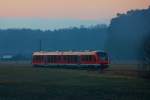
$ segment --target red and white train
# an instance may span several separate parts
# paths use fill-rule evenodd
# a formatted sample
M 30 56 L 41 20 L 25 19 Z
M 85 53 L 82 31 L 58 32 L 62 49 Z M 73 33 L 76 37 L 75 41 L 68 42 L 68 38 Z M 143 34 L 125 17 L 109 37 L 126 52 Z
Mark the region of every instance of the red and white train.
M 42 51 L 40 52 L 34 52 L 32 56 L 32 62 L 33 66 L 64 66 L 73 67 L 71 66 L 78 67 L 94 68 L 98 68 L 102 70 L 108 67 L 109 63 L 109 61 L 108 56 L 106 52 L 94 51 L 85 51 L 79 52 L 67 51 L 69 52 L 65 51 L 61 51 L 49 52 Z

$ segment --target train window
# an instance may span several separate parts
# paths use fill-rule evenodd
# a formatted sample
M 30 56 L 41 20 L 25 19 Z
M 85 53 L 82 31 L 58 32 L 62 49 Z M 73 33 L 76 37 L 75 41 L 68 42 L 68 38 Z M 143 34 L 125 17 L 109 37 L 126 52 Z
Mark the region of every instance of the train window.
M 55 63 L 60 61 L 61 59 L 61 57 L 59 56 L 54 55 L 51 55 L 47 56 L 47 62 L 50 63 Z
M 78 56 L 74 56 L 74 62 L 77 63 L 78 61 Z
M 90 55 L 88 55 L 88 61 L 92 61 L 92 56 Z
M 69 57 L 67 59 L 68 63 L 71 63 L 72 61 L 72 57 L 70 55 L 66 57 Z
M 33 56 L 33 60 L 39 62 L 43 61 L 44 60 L 44 56 L 36 55 L 37 56 Z
M 55 56 L 53 56 L 53 61 L 54 63 L 57 62 L 57 57 Z
M 82 61 L 92 61 L 92 57 L 93 59 L 92 55 L 83 55 L 82 57 Z
M 106 61 L 104 60 L 108 60 L 108 56 L 107 53 L 103 52 L 99 52 L 101 53 L 98 53 L 99 57 L 101 58 L 99 59 Z
M 63 59 L 66 63 L 67 59 L 67 56 L 63 56 Z
M 96 60 L 95 56 L 92 56 L 92 61 L 95 62 L 96 62 Z
M 69 62 L 72 63 L 73 61 L 73 56 L 71 54 L 69 57 Z
M 53 60 L 52 56 L 47 56 L 47 61 L 48 63 L 52 63 L 53 61 Z
M 72 56 L 70 54 L 68 57 L 68 63 L 71 63 L 72 61 Z
M 87 57 L 86 56 L 82 56 L 82 61 L 86 61 L 87 59 Z
M 72 63 L 77 63 L 78 61 L 78 56 L 74 55 L 65 55 L 64 57 L 63 55 L 63 59 L 65 62 Z
M 51 56 L 47 56 L 47 62 L 50 63 L 51 61 Z
M 56 56 L 56 61 L 59 62 L 61 61 L 61 57 L 60 56 Z
M 74 55 L 70 56 L 70 62 L 73 63 L 77 63 L 78 61 L 78 56 Z
M 33 56 L 33 61 L 36 61 L 36 56 Z

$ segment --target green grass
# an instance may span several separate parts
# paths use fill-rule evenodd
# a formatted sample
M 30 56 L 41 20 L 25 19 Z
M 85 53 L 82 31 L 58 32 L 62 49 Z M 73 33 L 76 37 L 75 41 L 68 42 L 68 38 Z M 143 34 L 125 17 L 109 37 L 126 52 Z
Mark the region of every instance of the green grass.
M 135 77 L 113 75 L 109 75 L 101 74 L 96 71 L 78 70 L 67 69 L 43 68 L 34 68 L 30 66 L 26 65 L 0 65 L 0 100 L 150 100 L 150 80 L 146 80 Z

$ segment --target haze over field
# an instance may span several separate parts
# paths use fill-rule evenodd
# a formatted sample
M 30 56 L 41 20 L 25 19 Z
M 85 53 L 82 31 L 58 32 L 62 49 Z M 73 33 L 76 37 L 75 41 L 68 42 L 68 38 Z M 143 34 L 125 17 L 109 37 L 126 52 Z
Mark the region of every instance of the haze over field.
M 78 26 L 83 25 L 87 26 L 92 25 L 103 23 L 109 24 L 112 17 L 115 17 L 117 13 L 120 13 L 125 12 L 131 9 L 139 9 L 146 8 L 150 4 L 150 0 L 0 0 L 0 27 L 1 29 L 14 28 L 21 28 L 42 29 L 55 29 L 73 26 Z
M 0 56 L 7 55 L 11 55 L 19 57 L 26 56 L 30 57 L 33 52 L 39 50 L 39 40 L 42 40 L 42 50 L 52 51 L 63 50 L 103 50 L 109 53 L 111 58 L 117 61 L 122 60 L 133 60 L 142 59 L 143 55 L 143 48 L 145 38 L 148 37 L 150 30 L 150 7 L 148 7 L 150 4 L 150 0 L 12 0 L 14 1 L 6 0 L 0 0 Z M 13 29 L 7 29 L 11 27 Z

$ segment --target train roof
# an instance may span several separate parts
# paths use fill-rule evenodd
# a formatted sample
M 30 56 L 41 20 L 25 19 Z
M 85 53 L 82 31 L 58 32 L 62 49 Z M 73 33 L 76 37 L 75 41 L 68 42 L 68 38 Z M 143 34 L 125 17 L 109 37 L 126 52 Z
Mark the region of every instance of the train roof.
M 39 52 L 34 52 L 33 55 L 92 55 L 98 52 L 101 52 L 99 51 L 55 51 L 51 52 L 41 51 Z

